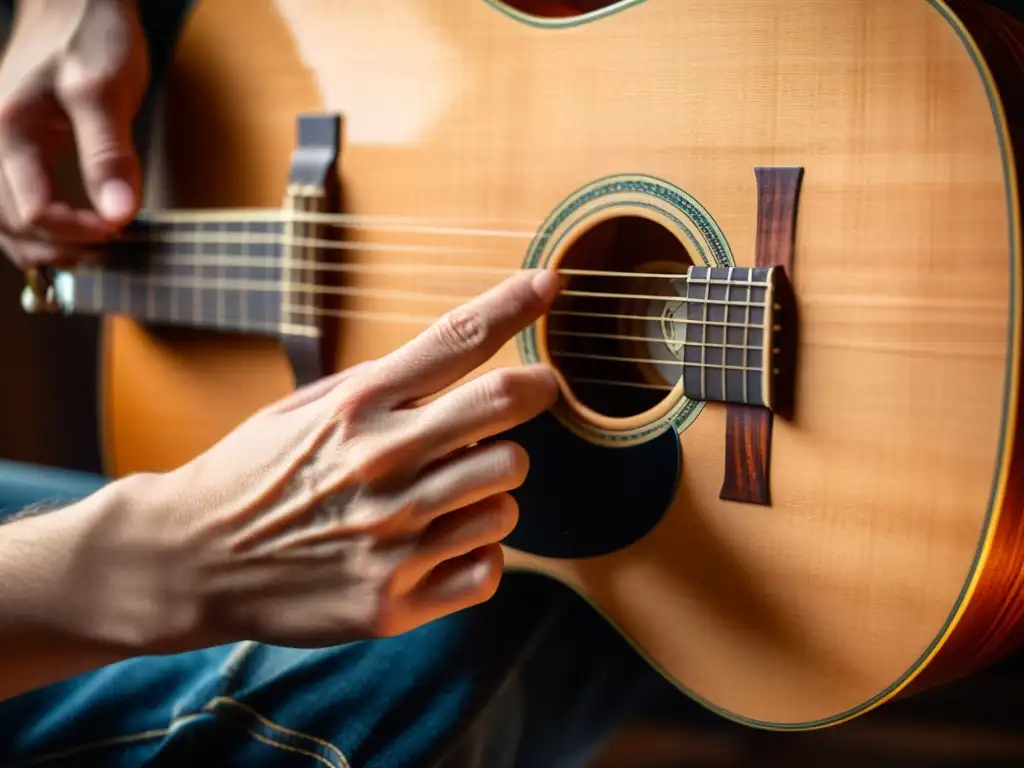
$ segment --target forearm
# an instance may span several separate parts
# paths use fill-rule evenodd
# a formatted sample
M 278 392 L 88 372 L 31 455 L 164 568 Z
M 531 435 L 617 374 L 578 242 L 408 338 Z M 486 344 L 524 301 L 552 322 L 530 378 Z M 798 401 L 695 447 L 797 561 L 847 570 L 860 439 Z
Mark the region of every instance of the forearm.
M 171 636 L 187 625 L 172 597 L 174 591 L 164 583 L 166 551 L 155 536 L 149 537 L 133 519 L 133 508 L 142 506 L 150 489 L 147 477 L 138 477 L 115 482 L 82 501 L 62 509 L 28 517 L 0 526 L 0 700 L 132 656 L 161 651 Z

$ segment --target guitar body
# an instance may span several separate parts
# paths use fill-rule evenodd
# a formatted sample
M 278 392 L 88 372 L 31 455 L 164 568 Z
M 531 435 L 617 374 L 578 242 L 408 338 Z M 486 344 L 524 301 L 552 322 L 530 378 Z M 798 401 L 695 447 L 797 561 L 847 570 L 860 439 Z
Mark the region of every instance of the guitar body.
M 804 729 L 842 722 L 902 693 L 963 674 L 1015 648 L 1021 631 L 1024 549 L 1019 398 L 1021 310 L 1019 177 L 1011 142 L 1019 137 L 1022 76 L 1012 56 L 1014 23 L 977 3 L 924 0 L 687 0 L 519 3 L 532 17 L 494 0 L 351 0 L 201 0 L 182 28 L 166 88 L 162 135 L 151 154 L 150 204 L 166 208 L 279 207 L 289 178 L 298 113 L 342 114 L 338 210 L 347 216 L 432 225 L 347 227 L 327 259 L 350 265 L 400 265 L 345 274 L 344 306 L 327 330 L 327 371 L 377 357 L 413 338 L 432 319 L 522 266 L 588 261 L 639 272 L 663 262 L 752 266 L 785 218 L 775 218 L 754 169 L 802 169 L 788 277 L 800 314 L 791 413 L 770 424 L 758 503 L 725 492 L 746 421 L 733 405 L 569 392 L 557 411 L 515 432 L 534 457 L 519 528 L 507 544 L 507 568 L 539 571 L 577 590 L 671 682 L 727 717 L 765 728 Z M 114 475 L 176 467 L 217 441 L 248 415 L 296 386 L 289 355 L 278 341 L 243 335 L 160 330 L 120 317 L 106 320 L 101 404 L 107 468 Z M 490 367 L 553 357 L 544 329 L 500 352 Z

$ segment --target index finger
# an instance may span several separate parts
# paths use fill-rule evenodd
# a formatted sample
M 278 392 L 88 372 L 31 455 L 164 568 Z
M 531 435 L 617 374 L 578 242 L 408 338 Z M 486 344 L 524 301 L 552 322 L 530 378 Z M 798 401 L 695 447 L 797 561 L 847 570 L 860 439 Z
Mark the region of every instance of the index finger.
M 559 285 L 556 273 L 550 270 L 530 270 L 516 275 L 448 313 L 426 331 L 402 347 L 380 359 L 363 380 L 368 384 L 382 388 L 397 402 L 409 402 L 435 393 L 456 382 L 487 361 L 519 331 L 541 316 L 551 305 L 558 293 Z

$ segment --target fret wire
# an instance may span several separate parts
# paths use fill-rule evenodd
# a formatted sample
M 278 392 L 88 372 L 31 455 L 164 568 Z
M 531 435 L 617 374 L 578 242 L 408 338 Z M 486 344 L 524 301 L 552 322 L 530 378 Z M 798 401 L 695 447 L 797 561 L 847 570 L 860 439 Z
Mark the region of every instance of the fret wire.
M 310 255 L 310 263 L 307 267 L 307 283 L 317 283 L 320 255 L 321 249 L 315 243 L 319 238 L 321 230 L 320 224 L 312 216 L 307 223 L 307 232 L 313 242 L 306 244 Z M 319 323 L 317 312 L 323 305 L 322 299 L 325 294 L 315 294 L 310 297 L 309 327 L 318 329 Z M 327 200 L 319 192 L 311 201 L 311 208 L 318 213 L 322 213 Z
M 183 293 L 174 286 L 168 286 L 169 300 L 169 310 L 172 324 L 179 324 L 181 315 L 181 294 Z M 171 244 L 170 252 L 175 255 L 179 249 L 176 244 Z M 180 265 L 179 259 L 175 259 L 175 266 L 171 269 L 176 273 Z
M 744 306 L 745 323 L 743 331 L 744 335 L 744 346 L 749 348 L 749 324 L 751 320 L 751 305 Z M 743 372 L 743 401 L 748 404 L 750 400 L 747 370 Z M 748 362 L 748 352 L 744 350 L 744 361 L 745 367 Z M 752 293 L 748 288 L 748 299 Z
M 296 213 L 293 229 L 294 236 L 298 239 L 291 244 L 292 260 L 290 264 L 291 280 L 291 287 L 289 299 L 291 311 L 290 316 L 290 323 L 297 327 L 305 327 L 305 296 L 296 289 L 296 284 L 303 284 L 305 280 L 303 268 L 305 247 L 302 243 L 304 241 L 305 211 L 306 198 L 301 192 L 297 192 L 293 198 L 293 208 Z
M 248 306 L 250 293 L 244 292 L 239 302 L 240 306 L 240 325 L 247 327 L 249 320 Z M 242 221 L 241 226 L 240 250 L 244 253 L 250 252 L 251 248 L 248 239 L 251 233 L 249 227 L 249 222 Z M 244 274 L 248 274 L 247 267 Z
M 280 314 L 280 321 L 282 325 L 290 324 L 291 320 L 292 282 L 292 268 L 291 264 L 294 257 L 294 245 L 287 241 L 282 247 L 282 292 Z M 292 215 L 285 222 L 285 227 L 284 231 L 286 238 L 294 237 L 295 231 L 295 198 L 293 193 L 289 192 L 287 196 L 287 207 Z
M 722 335 L 722 348 L 721 352 L 722 356 L 721 387 L 721 395 L 724 400 L 728 400 L 727 379 L 727 350 L 726 345 L 728 332 L 723 328 Z M 728 278 L 726 288 L 726 306 L 725 310 L 726 314 L 725 320 L 728 321 L 729 301 L 731 297 L 732 284 L 731 280 L 734 272 L 734 267 L 729 267 Z M 747 354 L 744 350 L 744 356 Z
M 301 284 L 307 283 L 306 265 L 308 249 L 308 221 L 304 215 L 298 218 L 296 226 L 296 235 L 302 241 L 297 250 L 297 276 Z M 304 294 L 298 294 L 299 303 L 298 322 L 303 327 L 308 326 L 308 296 Z M 301 194 L 298 199 L 298 209 L 304 214 L 308 214 L 310 199 L 307 194 Z
M 203 325 L 204 311 L 205 304 L 202 286 L 202 268 L 197 258 L 197 262 L 194 268 L 196 279 L 193 289 L 193 309 L 194 323 L 199 326 Z M 205 222 L 200 222 L 198 226 L 200 234 L 205 228 Z M 196 251 L 198 255 L 198 246 L 196 246 Z
M 228 301 L 230 288 L 232 281 L 226 267 L 226 247 L 225 243 L 219 243 L 213 250 L 216 267 L 216 282 L 214 302 L 217 329 L 228 329 L 233 325 L 229 316 L 229 310 Z M 214 231 L 218 233 L 226 233 L 233 222 L 222 222 L 213 223 Z
M 707 396 L 707 380 L 706 351 L 708 311 L 711 287 L 709 283 L 704 286 L 704 301 L 701 307 L 703 323 L 701 327 L 701 338 L 702 342 L 701 349 L 701 400 L 706 400 Z
M 315 249 L 308 242 L 301 247 L 300 254 L 301 263 L 300 272 L 302 283 L 316 283 L 315 275 L 310 273 L 310 266 L 308 262 L 315 260 Z M 303 324 L 308 327 L 314 327 L 312 310 L 313 296 L 303 295 Z M 307 214 L 313 212 L 314 199 L 311 195 L 307 194 L 302 196 L 302 211 Z M 302 223 L 301 236 L 308 241 L 312 225 L 307 217 Z

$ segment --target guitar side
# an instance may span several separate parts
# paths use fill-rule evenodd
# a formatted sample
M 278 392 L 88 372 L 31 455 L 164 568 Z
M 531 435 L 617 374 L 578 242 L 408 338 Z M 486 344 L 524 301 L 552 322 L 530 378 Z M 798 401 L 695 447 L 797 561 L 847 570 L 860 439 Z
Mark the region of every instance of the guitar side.
M 458 266 L 472 253 L 474 267 L 519 268 L 527 258 L 574 259 L 573 242 L 534 253 L 530 240 L 468 234 L 470 230 L 538 231 L 572 195 L 602 180 L 642 179 L 629 204 L 656 209 L 684 259 L 700 264 L 701 254 L 749 267 L 758 248 L 758 168 L 803 168 L 791 274 L 801 325 L 793 414 L 773 421 L 769 505 L 722 500 L 729 405 L 655 405 L 604 425 L 603 434 L 638 434 L 653 423 L 668 427 L 623 449 L 586 434 L 583 408 L 544 418 L 518 432 L 535 457 L 520 527 L 507 549 L 507 568 L 543 572 L 582 594 L 672 682 L 725 716 L 759 727 L 798 729 L 841 723 L 910 688 L 961 674 L 1013 647 L 1022 621 L 1018 601 L 1024 553 L 1019 428 L 1020 247 L 1016 160 L 1021 72 L 1008 52 L 1014 25 L 968 2 L 799 0 L 784 7 L 767 0 L 627 0 L 578 20 L 543 21 L 494 0 L 434 0 L 430 5 L 396 0 L 386 19 L 372 3 L 334 3 L 204 0 L 182 31 L 167 92 L 169 110 L 150 180 L 151 205 L 213 208 L 281 205 L 299 112 L 340 111 L 346 120 L 340 160 L 341 208 L 345 213 L 444 222 L 449 234 L 346 231 L 345 264 L 379 264 L 382 247 L 402 253 L 402 263 Z M 109 469 L 115 475 L 179 465 L 212 444 L 253 411 L 293 388 L 288 359 L 276 342 L 240 336 L 149 329 L 124 318 L 110 318 L 105 331 L 102 413 Z M 490 283 L 468 271 L 456 278 L 435 275 L 356 275 L 345 309 L 430 318 Z M 424 326 L 344 320 L 333 329 L 331 368 L 340 369 L 396 348 Z M 671 207 L 677 189 L 698 206 L 688 219 Z M 518 365 L 521 350 L 511 343 L 490 365 Z M 551 337 L 544 337 L 535 354 L 551 353 Z

